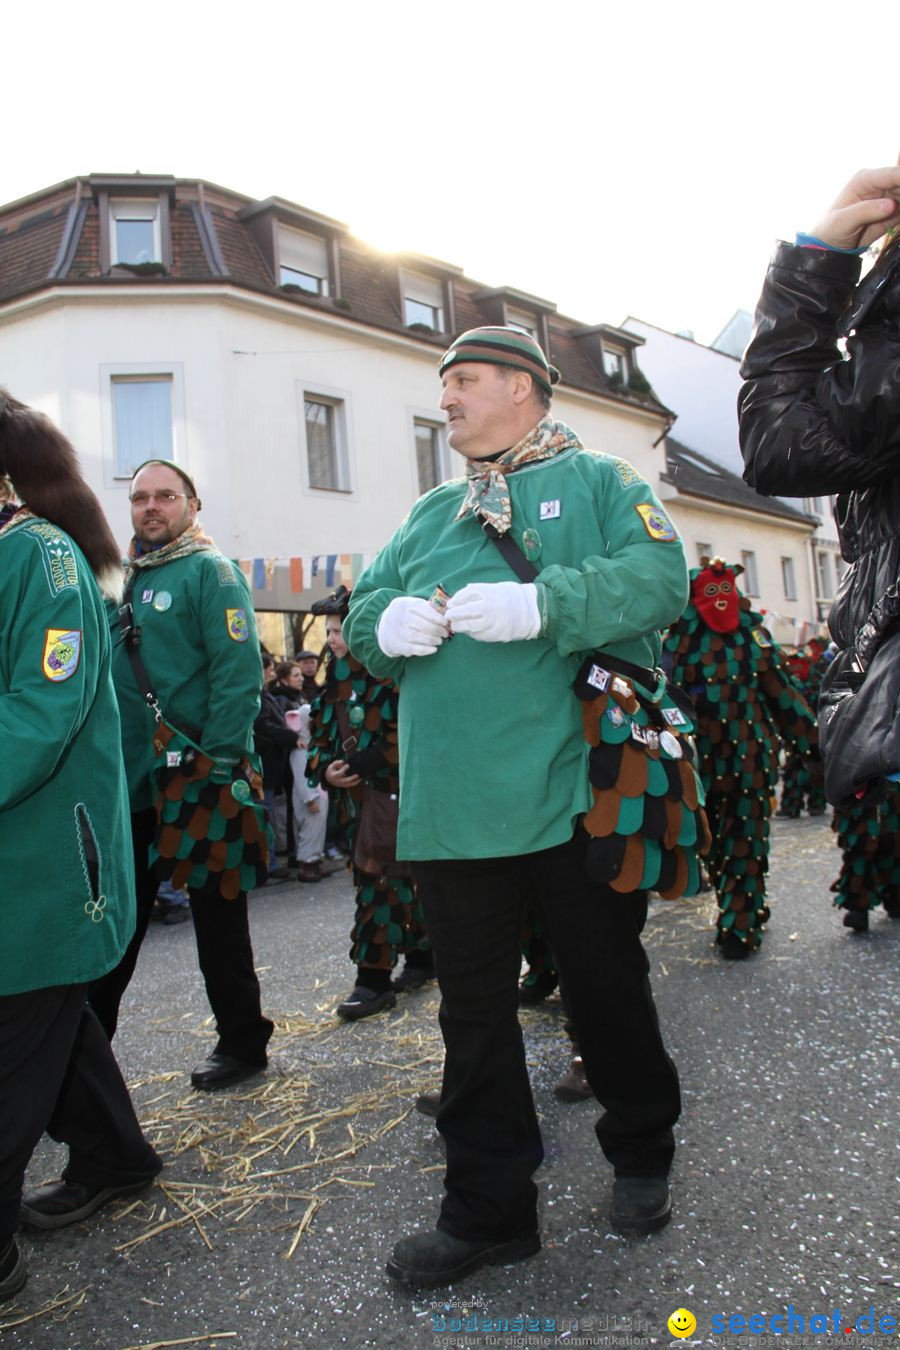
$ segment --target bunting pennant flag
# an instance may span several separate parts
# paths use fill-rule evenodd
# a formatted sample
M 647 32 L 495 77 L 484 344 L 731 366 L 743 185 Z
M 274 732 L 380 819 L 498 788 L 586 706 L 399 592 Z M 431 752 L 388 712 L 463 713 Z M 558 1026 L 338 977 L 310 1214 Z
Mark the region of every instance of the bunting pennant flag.
M 292 593 L 298 593 L 302 591 L 304 587 L 303 585 L 304 571 L 302 559 L 292 557 L 289 561 L 290 589 Z
M 354 585 L 364 569 L 363 555 L 355 552 L 352 556 L 352 564 L 351 573 L 352 581 Z
M 249 580 L 251 576 L 252 564 L 250 560 L 242 559 L 238 561 L 238 565 L 244 576 Z
M 254 590 L 264 590 L 266 579 L 265 570 L 265 564 L 263 558 L 254 558 L 252 561 L 252 585 Z
M 314 555 L 311 560 L 311 574 L 313 578 L 318 577 L 319 565 L 319 555 Z
M 267 558 L 265 561 L 265 583 L 264 588 L 268 591 L 272 590 L 274 577 L 275 566 L 277 560 L 273 558 Z
M 337 560 L 337 555 L 327 555 L 326 566 L 326 585 L 330 587 L 335 584 L 335 571 Z

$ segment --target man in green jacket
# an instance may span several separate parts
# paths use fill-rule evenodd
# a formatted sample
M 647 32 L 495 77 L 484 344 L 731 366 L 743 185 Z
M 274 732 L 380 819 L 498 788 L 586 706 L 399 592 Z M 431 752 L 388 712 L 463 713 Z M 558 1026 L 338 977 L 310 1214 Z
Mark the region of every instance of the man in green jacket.
M 152 460 L 135 471 L 130 490 L 133 537 L 126 573 L 126 608 L 112 613 L 113 676 L 122 722 L 123 746 L 130 801 L 137 891 L 137 921 L 134 937 L 119 965 L 91 989 L 91 1003 L 111 1039 L 115 1032 L 120 1001 L 133 973 L 161 876 L 188 887 L 199 960 L 219 1036 L 214 1050 L 190 1075 L 195 1088 L 219 1089 L 259 1073 L 267 1064 L 266 1046 L 274 1025 L 262 1015 L 249 928 L 247 890 L 266 880 L 264 808 L 253 803 L 252 726 L 259 708 L 261 665 L 251 594 L 243 576 L 217 549 L 196 520 L 200 504 L 192 478 L 174 463 Z M 154 800 L 165 782 L 173 813 L 180 807 L 182 790 L 191 793 L 207 823 L 198 849 L 188 858 L 189 831 L 158 831 Z M 165 723 L 178 731 L 178 739 L 163 747 L 157 733 Z M 232 793 L 243 813 L 223 816 L 220 803 Z M 158 724 L 147 695 L 149 690 L 164 721 Z M 247 824 L 260 835 L 257 843 L 248 839 Z
M 680 1103 L 677 1072 L 661 1041 L 640 935 L 647 911 L 646 889 L 623 894 L 589 879 L 583 865 L 588 838 L 580 822 L 592 803 L 581 714 L 571 686 L 585 653 L 602 646 L 614 672 L 617 660 L 646 670 L 660 659 L 659 630 L 680 615 L 688 594 L 687 568 L 679 536 L 647 485 L 627 462 L 585 450 L 572 430 L 548 413 L 557 374 L 536 342 L 516 329 L 485 327 L 458 337 L 440 362 L 451 447 L 466 459 L 466 478 L 445 483 L 424 496 L 356 585 L 345 630 L 351 651 L 370 671 L 398 683 L 401 780 L 398 854 L 412 861 L 442 992 L 441 1023 L 447 1055 L 437 1125 L 447 1144 L 446 1192 L 436 1230 L 401 1239 L 393 1250 L 387 1272 L 408 1284 L 449 1283 L 484 1264 L 503 1264 L 532 1255 L 540 1248 L 533 1175 L 543 1155 L 517 1015 L 523 901 L 535 888 L 543 898 L 543 923 L 557 962 L 588 1079 L 604 1109 L 595 1132 L 614 1170 L 613 1223 L 624 1232 L 647 1233 L 669 1220 L 668 1176 Z M 495 538 L 511 540 L 518 563 L 529 558 L 540 575 L 523 585 Z
M 88 985 L 118 962 L 134 928 L 134 903 L 125 779 L 118 739 L 118 714 L 110 674 L 110 642 L 104 607 L 92 570 L 107 581 L 120 582 L 118 550 L 96 499 L 81 479 L 71 445 L 47 419 L 0 391 L 0 735 L 4 764 L 0 780 L 0 872 L 4 879 L 0 980 L 0 1300 L 12 1297 L 25 1282 L 26 1268 L 14 1238 L 19 1222 L 50 1229 L 83 1219 L 111 1198 L 147 1186 L 162 1167 L 143 1135 L 107 1038 L 86 1002 Z M 21 1199 L 25 1167 L 44 1129 L 70 1148 L 64 1178 Z

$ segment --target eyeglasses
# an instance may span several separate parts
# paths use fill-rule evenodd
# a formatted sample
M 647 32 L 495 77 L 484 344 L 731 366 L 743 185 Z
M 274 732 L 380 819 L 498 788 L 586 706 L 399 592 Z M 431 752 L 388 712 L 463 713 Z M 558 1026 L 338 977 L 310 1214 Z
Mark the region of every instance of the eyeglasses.
M 165 491 L 153 492 L 137 491 L 129 496 L 130 502 L 135 506 L 140 507 L 154 501 L 164 505 L 172 505 L 179 497 L 188 500 L 194 500 L 189 494 L 163 490 Z

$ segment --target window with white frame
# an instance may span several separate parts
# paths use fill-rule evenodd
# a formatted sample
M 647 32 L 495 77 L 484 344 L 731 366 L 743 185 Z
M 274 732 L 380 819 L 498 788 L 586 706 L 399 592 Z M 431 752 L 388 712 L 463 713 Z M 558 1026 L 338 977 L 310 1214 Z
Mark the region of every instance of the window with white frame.
M 414 422 L 415 445 L 419 493 L 424 493 L 435 487 L 445 479 L 444 462 L 444 429 L 442 424 L 415 417 Z
M 279 285 L 294 285 L 311 294 L 327 296 L 329 292 L 329 272 L 328 243 L 324 238 L 286 227 L 280 227 L 278 233 L 279 265 Z
M 173 420 L 173 383 L 171 374 L 158 375 L 113 376 L 111 382 L 114 452 L 114 477 L 130 479 L 137 467 L 146 460 L 153 458 L 174 459 Z
M 608 379 L 624 383 L 627 371 L 626 366 L 626 357 L 624 351 L 604 344 L 602 352 L 604 372 Z
M 159 203 L 157 199 L 146 198 L 133 200 L 112 200 L 110 204 L 110 265 L 134 265 L 162 261 Z
M 538 340 L 537 323 L 536 316 L 528 311 L 507 307 L 506 312 L 506 321 L 508 326 L 519 330 Z
M 784 598 L 788 600 L 797 600 L 797 595 L 796 582 L 794 561 L 793 557 L 787 556 L 782 556 L 781 561 L 784 594 Z
M 422 324 L 437 332 L 444 332 L 444 289 L 442 281 L 436 278 L 403 270 L 402 274 L 404 321 L 406 325 Z
M 746 595 L 755 597 L 759 596 L 759 591 L 755 551 L 741 551 L 741 560 L 744 570 L 743 576 L 744 582 L 744 591 Z
M 696 547 L 698 565 L 703 557 L 713 557 L 712 544 L 697 540 Z
M 349 491 L 343 401 L 316 393 L 304 392 L 304 413 L 308 483 L 309 488 L 336 491 Z
M 825 551 L 817 551 L 816 558 L 816 566 L 818 597 L 825 599 L 830 599 L 833 593 L 831 577 L 832 577 L 829 554 Z

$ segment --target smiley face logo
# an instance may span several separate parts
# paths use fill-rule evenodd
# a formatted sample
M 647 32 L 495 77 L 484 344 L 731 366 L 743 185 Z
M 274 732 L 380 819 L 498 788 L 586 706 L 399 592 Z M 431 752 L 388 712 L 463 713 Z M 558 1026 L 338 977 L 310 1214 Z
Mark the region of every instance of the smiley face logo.
M 673 1312 L 669 1318 L 667 1324 L 670 1331 L 675 1338 L 686 1338 L 690 1336 L 696 1331 L 697 1325 L 696 1319 L 690 1311 L 682 1307 Z

